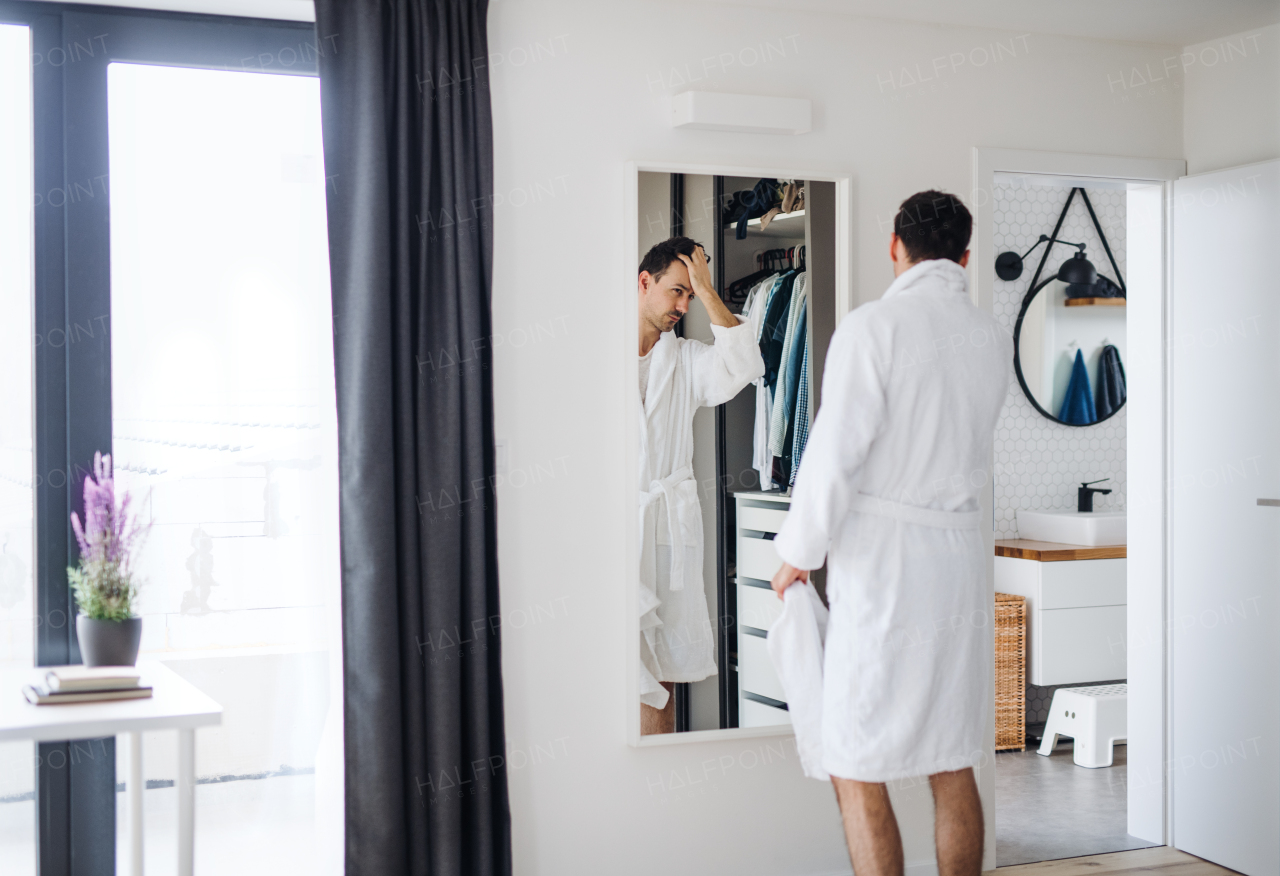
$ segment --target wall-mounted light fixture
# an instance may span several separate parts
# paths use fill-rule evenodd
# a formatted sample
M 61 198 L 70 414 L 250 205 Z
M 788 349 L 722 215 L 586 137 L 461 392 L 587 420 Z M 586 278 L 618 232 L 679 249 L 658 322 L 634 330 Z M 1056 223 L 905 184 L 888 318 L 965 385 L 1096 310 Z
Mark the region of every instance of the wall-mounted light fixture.
M 1049 243 L 1040 261 L 1029 288 L 1036 289 L 1041 274 L 1048 259 L 1050 250 L 1056 242 L 1077 247 L 1078 251 L 1061 265 L 1056 278 L 1068 285 L 1067 297 L 1080 297 L 1098 293 L 1099 297 L 1114 295 L 1117 291 L 1121 297 L 1127 295 L 1127 289 L 1103 231 L 1087 194 L 1082 187 L 1073 187 L 1059 216 L 1052 235 L 1040 235 L 1039 240 L 1022 255 L 1009 251 L 998 254 L 995 265 L 997 276 L 1004 281 L 1018 280 L 1023 271 L 1025 258 L 1043 243 Z M 1119 286 L 1107 280 L 1108 292 L 1091 293 L 1091 289 L 1099 280 L 1096 268 L 1085 256 L 1085 244 L 1063 241 L 1057 237 L 1073 199 L 1078 192 L 1081 196 L 1101 242 L 1115 272 Z
M 1011 251 L 1001 253 L 996 259 L 996 271 L 1001 280 L 1011 281 L 1018 279 L 1024 270 L 1024 259 L 1042 243 L 1060 243 L 1078 248 L 1078 252 L 1061 266 L 1057 278 L 1067 283 L 1092 283 L 1096 281 L 1096 268 L 1084 257 L 1085 244 L 1054 239 L 1042 234 L 1037 242 L 1027 252 L 1020 255 Z M 1081 278 L 1088 277 L 1089 279 L 1068 279 L 1069 276 L 1073 278 Z
M 671 97 L 671 126 L 676 128 L 747 133 L 800 134 L 811 131 L 812 109 L 811 100 L 722 93 L 689 91 Z

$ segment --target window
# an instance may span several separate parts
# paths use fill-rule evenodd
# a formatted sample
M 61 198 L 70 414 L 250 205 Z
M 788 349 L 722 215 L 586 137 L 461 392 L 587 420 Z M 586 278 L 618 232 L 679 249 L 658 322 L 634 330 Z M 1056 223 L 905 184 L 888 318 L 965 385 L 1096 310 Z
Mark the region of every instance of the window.
M 1 1 L 0 60 L 0 572 L 0 664 L 79 662 L 65 568 L 76 559 L 67 524 L 95 450 L 113 453 L 118 481 L 152 525 L 141 560 L 142 659 L 158 659 L 224 705 L 223 726 L 196 732 L 196 867 L 216 873 L 340 872 L 342 863 L 342 749 L 336 429 L 317 58 L 332 47 L 300 23 Z M 69 761 L 64 743 L 0 747 L 0 858 L 5 873 L 69 874 L 68 855 L 109 862 L 113 837 L 127 830 L 112 741 L 103 740 L 99 756 Z M 146 868 L 169 870 L 176 854 L 175 733 L 155 733 L 145 737 Z M 72 787 L 77 810 L 119 811 L 118 818 L 72 819 Z

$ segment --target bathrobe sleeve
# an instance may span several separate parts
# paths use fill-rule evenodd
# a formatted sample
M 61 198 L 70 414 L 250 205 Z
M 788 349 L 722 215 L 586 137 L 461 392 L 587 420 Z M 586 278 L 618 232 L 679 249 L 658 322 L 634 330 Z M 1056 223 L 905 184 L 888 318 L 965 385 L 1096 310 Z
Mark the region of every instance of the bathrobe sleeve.
M 832 538 L 849 511 L 851 498 L 858 492 L 865 460 L 886 419 L 886 391 L 891 363 L 867 318 L 875 304 L 870 304 L 849 315 L 833 337 L 824 370 L 820 408 L 808 438 L 803 460 L 796 478 L 789 513 L 773 544 L 782 560 L 799 569 L 812 570 L 822 565 Z
M 740 325 L 730 328 L 712 325 L 714 344 L 690 340 L 684 341 L 684 349 L 691 360 L 695 400 L 697 406 L 713 406 L 729 401 L 751 382 L 763 375 L 765 366 L 758 347 L 751 322 L 738 317 Z

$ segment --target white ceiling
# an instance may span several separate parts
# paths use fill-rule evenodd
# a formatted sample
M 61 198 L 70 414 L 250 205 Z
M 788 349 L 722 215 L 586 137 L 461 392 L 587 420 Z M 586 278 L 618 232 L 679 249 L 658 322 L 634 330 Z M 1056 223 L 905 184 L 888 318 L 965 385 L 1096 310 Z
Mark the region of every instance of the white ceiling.
M 1062 34 L 1089 38 L 1186 46 L 1280 22 L 1280 0 L 1067 0 L 895 0 L 890 5 L 882 0 L 707 0 L 714 3 L 791 10 L 801 9 L 868 17 L 954 25 L 1007 29 L 1022 32 Z

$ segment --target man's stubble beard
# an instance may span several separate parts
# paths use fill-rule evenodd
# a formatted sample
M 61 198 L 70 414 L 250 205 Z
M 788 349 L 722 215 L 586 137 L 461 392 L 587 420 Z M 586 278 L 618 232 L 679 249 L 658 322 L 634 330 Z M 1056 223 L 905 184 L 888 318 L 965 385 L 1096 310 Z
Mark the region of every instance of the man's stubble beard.
M 646 316 L 646 320 L 656 329 L 661 333 L 665 333 L 673 330 L 675 326 L 679 321 L 680 315 L 668 312 L 663 314 L 656 319 Z M 674 321 L 669 325 L 666 324 L 669 317 L 675 317 Z

